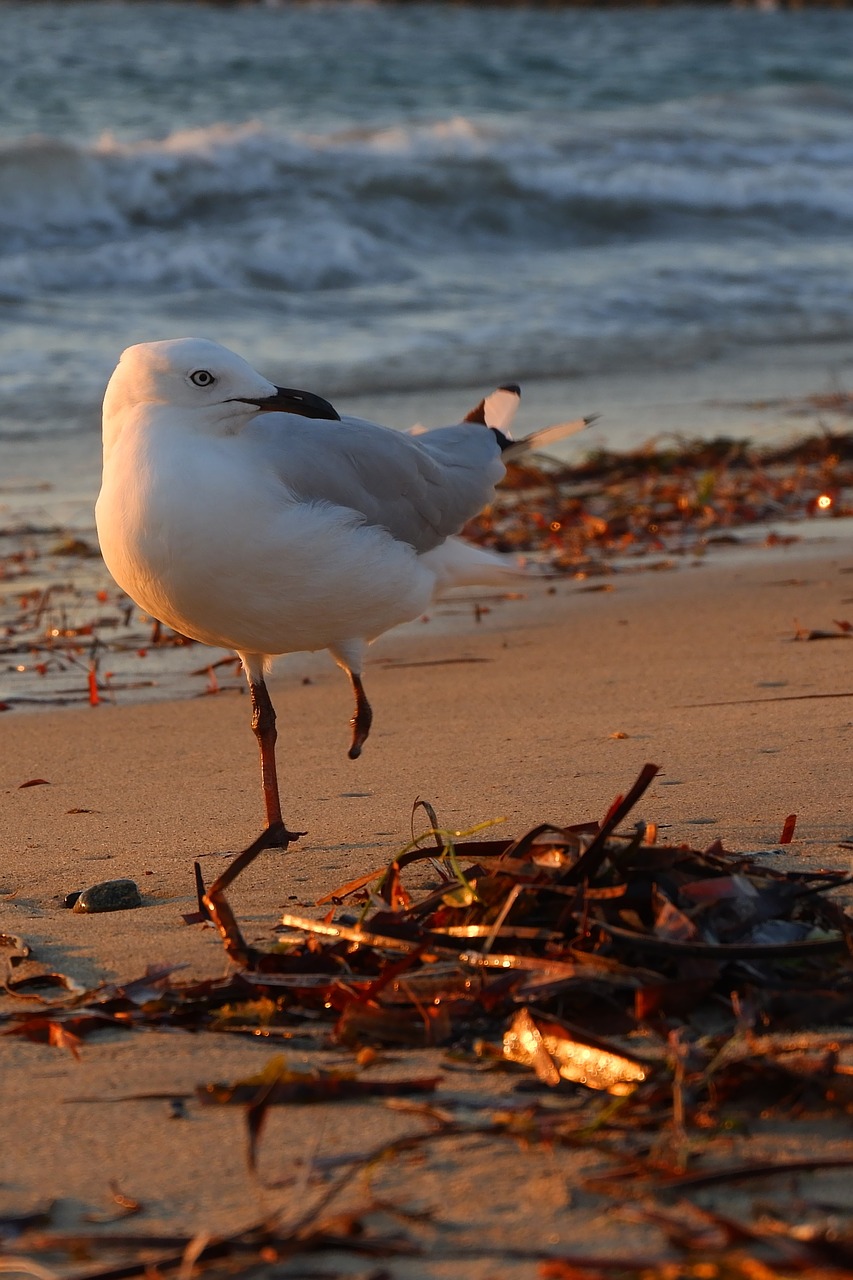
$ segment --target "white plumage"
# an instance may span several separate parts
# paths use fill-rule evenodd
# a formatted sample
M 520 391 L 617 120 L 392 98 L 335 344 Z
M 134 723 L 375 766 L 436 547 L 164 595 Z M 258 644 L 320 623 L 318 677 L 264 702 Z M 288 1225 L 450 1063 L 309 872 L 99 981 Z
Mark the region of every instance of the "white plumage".
M 272 655 L 327 648 L 350 676 L 356 696 L 351 756 L 359 755 L 372 716 L 360 680 L 366 645 L 384 631 L 421 613 L 439 590 L 458 584 L 506 580 L 510 566 L 502 559 L 453 537 L 490 499 L 504 472 L 500 437 L 485 424 L 487 411 L 480 406 L 473 421 L 412 435 L 338 415 L 329 403 L 311 394 L 276 387 L 235 354 L 207 340 L 183 339 L 135 345 L 124 352 L 106 391 L 103 422 L 104 466 L 96 519 L 103 557 L 114 578 L 138 605 L 165 624 L 203 643 L 234 648 L 242 659 L 252 695 L 268 820 L 286 844 L 274 770 L 275 715 L 262 677 Z M 495 394 L 504 426 L 511 390 Z M 563 426 L 561 435 L 585 425 L 584 420 Z

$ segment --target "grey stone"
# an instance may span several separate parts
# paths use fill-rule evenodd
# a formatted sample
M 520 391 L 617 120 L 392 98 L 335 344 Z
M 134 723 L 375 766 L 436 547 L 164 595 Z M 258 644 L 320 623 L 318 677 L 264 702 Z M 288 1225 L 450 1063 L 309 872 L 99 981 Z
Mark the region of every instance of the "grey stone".
M 114 911 L 140 907 L 142 903 L 138 887 L 134 881 L 129 879 L 118 879 L 98 883 L 84 890 L 74 903 L 72 910 L 77 913 L 94 913 Z

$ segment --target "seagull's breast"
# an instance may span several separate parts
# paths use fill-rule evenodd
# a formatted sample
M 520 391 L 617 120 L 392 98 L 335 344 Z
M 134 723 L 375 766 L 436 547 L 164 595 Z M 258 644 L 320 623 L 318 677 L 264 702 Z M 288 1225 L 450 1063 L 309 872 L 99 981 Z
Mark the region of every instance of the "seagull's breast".
M 360 514 L 330 503 L 299 501 L 251 444 L 240 437 L 210 438 L 149 424 L 145 430 L 123 430 L 105 465 L 96 517 L 103 558 L 116 581 L 141 608 L 168 625 L 202 642 L 248 652 L 271 654 L 326 647 L 354 637 L 371 639 L 387 628 L 417 615 L 428 603 L 436 579 L 410 546 L 400 543 L 379 527 L 366 527 Z

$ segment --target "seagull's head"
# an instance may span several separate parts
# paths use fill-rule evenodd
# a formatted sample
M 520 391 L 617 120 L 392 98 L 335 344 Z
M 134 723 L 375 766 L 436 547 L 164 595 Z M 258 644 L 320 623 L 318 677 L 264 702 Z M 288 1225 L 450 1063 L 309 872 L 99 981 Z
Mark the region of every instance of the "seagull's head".
M 239 356 L 219 344 L 205 339 L 185 338 L 133 345 L 124 351 L 108 385 L 104 401 L 105 437 L 112 424 L 118 425 L 128 411 L 162 408 L 178 411 L 184 425 L 203 434 L 222 435 L 234 434 L 260 411 L 278 411 L 316 418 L 337 419 L 338 415 L 330 403 L 312 393 L 279 387 L 261 375 Z

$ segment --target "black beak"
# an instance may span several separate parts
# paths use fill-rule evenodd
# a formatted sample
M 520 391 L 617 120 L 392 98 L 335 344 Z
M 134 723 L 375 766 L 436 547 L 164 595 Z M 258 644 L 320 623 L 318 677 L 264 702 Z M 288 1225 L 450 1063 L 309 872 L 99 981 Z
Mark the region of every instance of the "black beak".
M 277 387 L 274 395 L 251 402 L 257 405 L 262 411 L 275 411 L 291 413 L 313 419 L 336 420 L 340 421 L 340 416 L 329 402 L 316 394 L 299 390 Z

